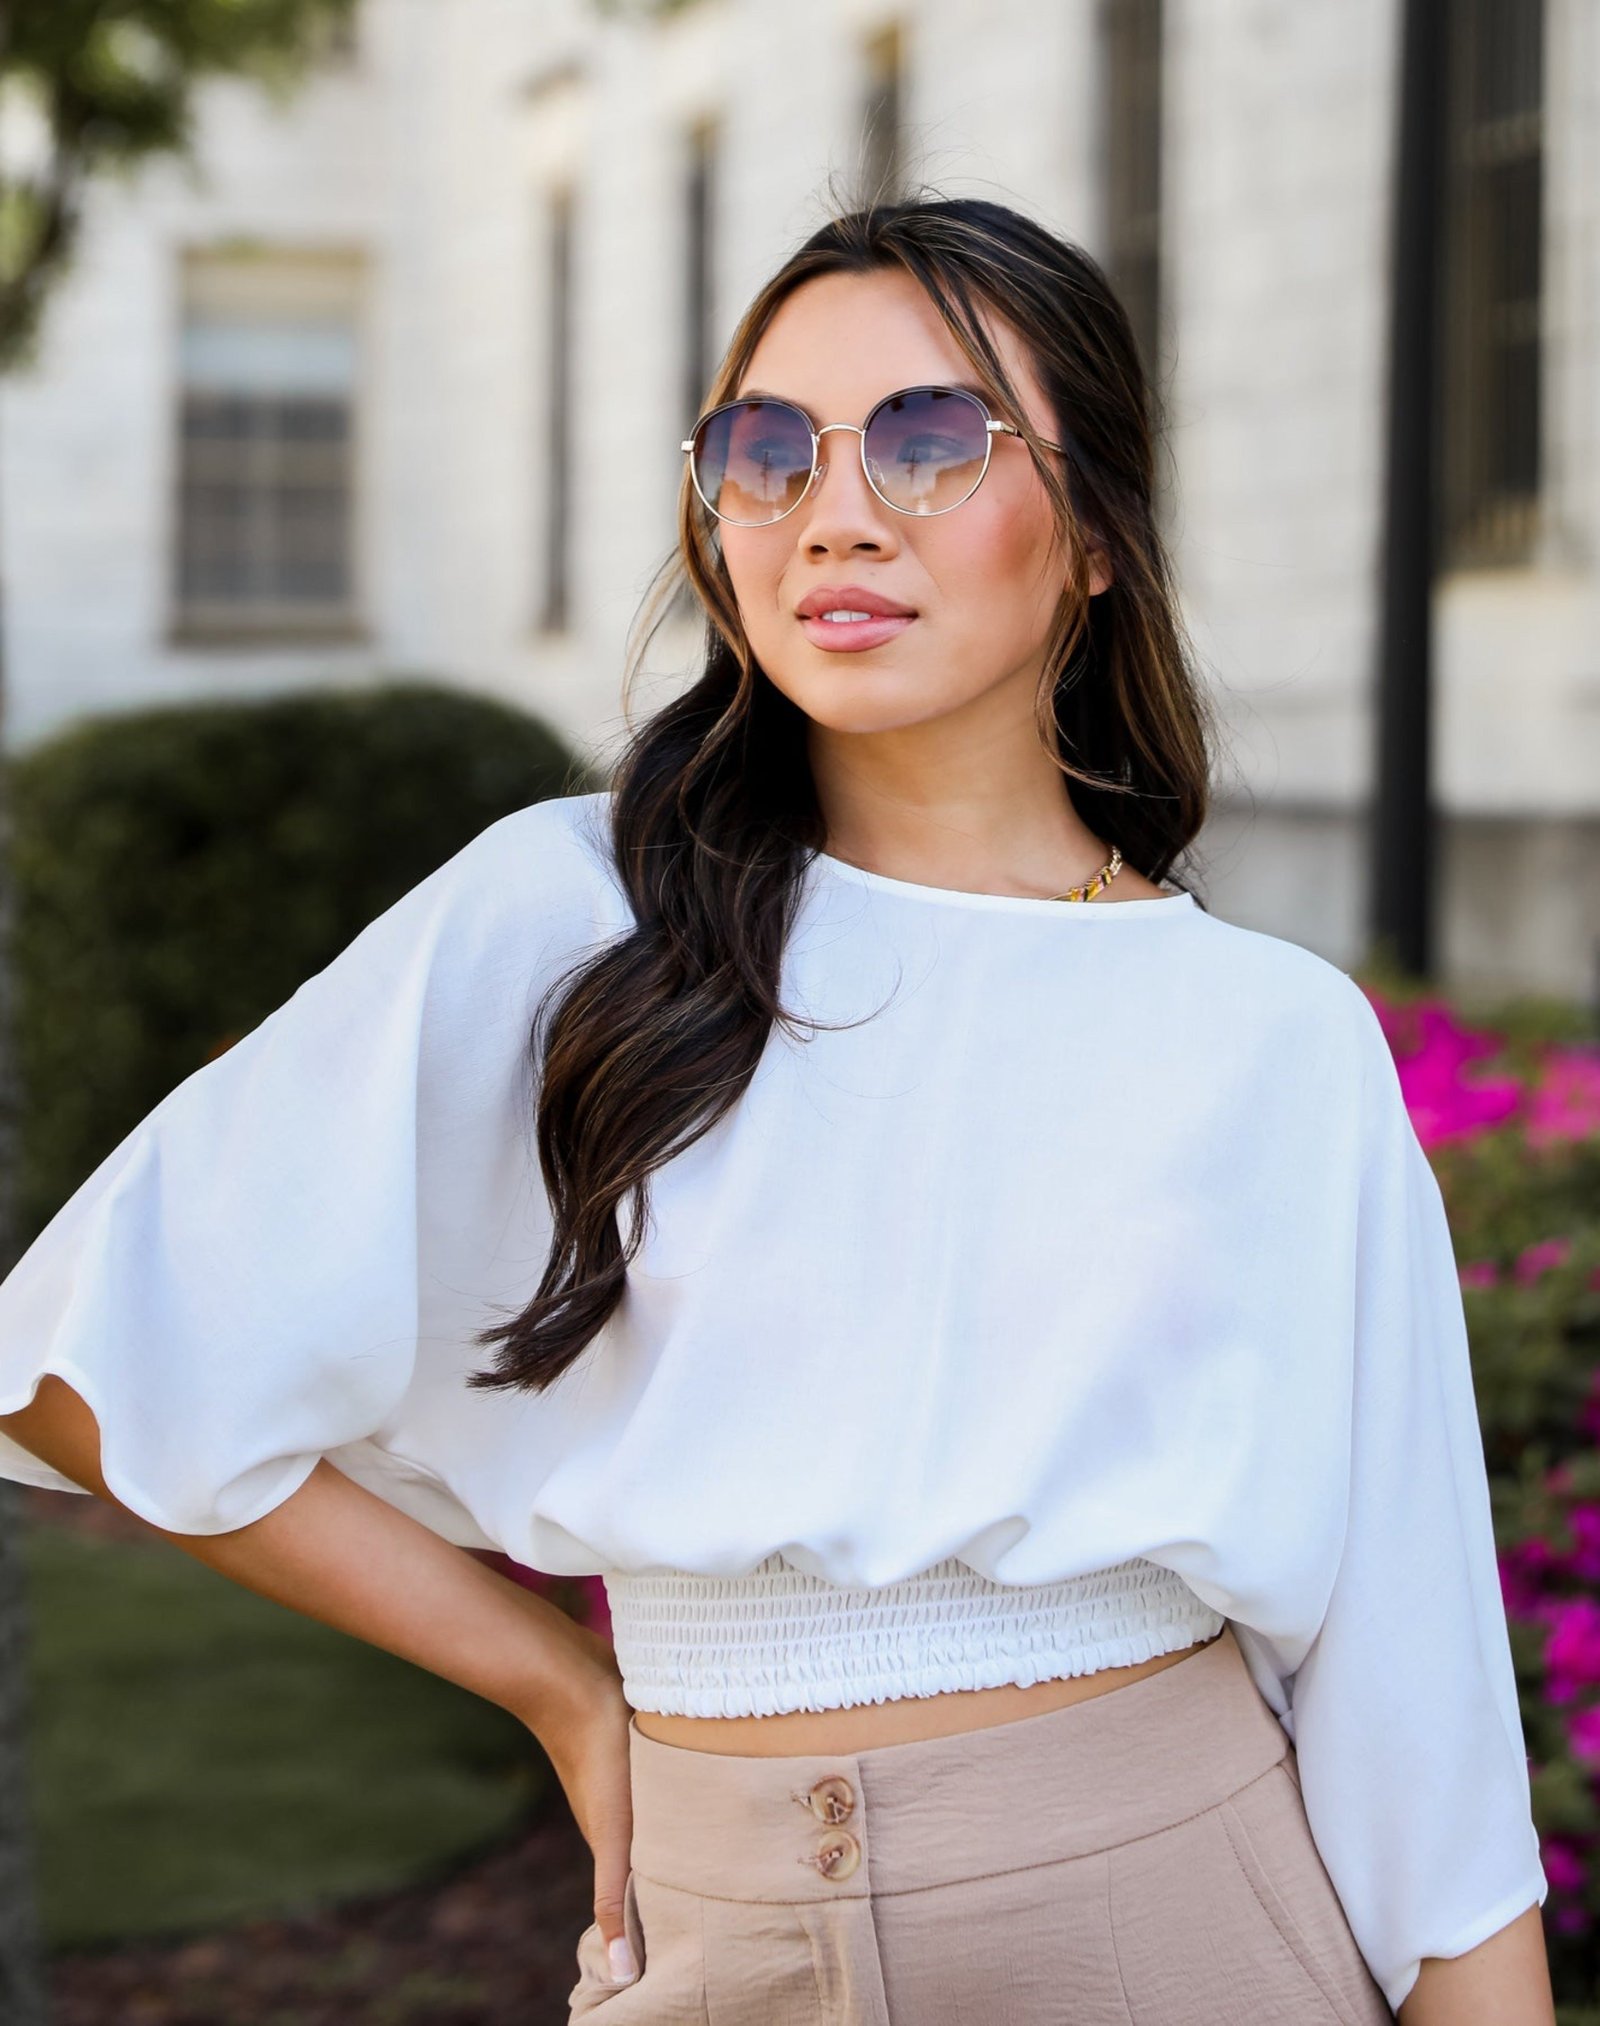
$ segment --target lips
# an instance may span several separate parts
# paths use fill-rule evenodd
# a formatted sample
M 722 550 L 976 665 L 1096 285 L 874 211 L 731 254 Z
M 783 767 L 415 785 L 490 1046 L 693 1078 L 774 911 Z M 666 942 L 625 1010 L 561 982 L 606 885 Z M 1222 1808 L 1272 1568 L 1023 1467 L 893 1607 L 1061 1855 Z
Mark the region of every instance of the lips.
M 867 614 L 874 618 L 910 619 L 916 616 L 914 609 L 898 601 L 860 586 L 818 587 L 801 599 L 795 610 L 802 620 L 820 618 L 829 611 L 841 610 Z M 847 622 L 832 622 L 824 620 L 823 624 L 839 624 Z
M 833 653 L 862 651 L 886 645 L 916 622 L 915 614 L 893 614 L 850 621 L 836 621 L 818 617 L 806 617 L 800 621 L 808 640 L 823 651 Z

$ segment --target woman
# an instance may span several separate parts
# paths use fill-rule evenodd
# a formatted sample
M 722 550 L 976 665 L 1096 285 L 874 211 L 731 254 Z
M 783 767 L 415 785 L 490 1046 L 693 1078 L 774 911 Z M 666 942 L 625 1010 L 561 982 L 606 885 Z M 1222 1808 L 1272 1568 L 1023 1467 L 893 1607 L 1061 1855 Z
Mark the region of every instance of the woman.
M 682 560 L 712 623 L 699 680 L 637 730 L 607 794 L 562 796 L 500 821 L 380 918 L 246 1039 L 180 1086 L 77 1192 L 0 1291 L 0 1470 L 113 1497 L 234 1578 L 517 1710 L 548 1750 L 595 1857 L 595 1921 L 580 1939 L 571 2011 L 622 2021 L 1038 2022 L 1549 2021 L 1539 1862 L 1451 1239 L 1374 1012 L 1349 976 L 1294 944 L 1220 922 L 1168 876 L 1203 821 L 1210 742 L 1153 516 L 1147 396 L 1127 321 L 1092 260 L 1012 209 L 960 199 L 835 216 L 759 292 L 685 447 Z M 615 1648 L 459 1551 L 493 1545 L 546 1572 L 606 1575 Z

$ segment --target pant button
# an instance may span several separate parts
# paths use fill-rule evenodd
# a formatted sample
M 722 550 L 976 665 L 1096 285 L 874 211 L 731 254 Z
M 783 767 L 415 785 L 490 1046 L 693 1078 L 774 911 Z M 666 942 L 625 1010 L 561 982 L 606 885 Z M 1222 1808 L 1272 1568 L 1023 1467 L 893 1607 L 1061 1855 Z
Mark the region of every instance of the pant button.
M 821 1839 L 818 1843 L 814 1860 L 820 1873 L 829 1880 L 840 1881 L 853 1874 L 860 1862 L 860 1847 L 855 1838 L 847 1830 L 835 1830 Z
M 842 1822 L 854 1811 L 855 1797 L 850 1783 L 841 1776 L 827 1776 L 814 1784 L 808 1795 L 808 1804 L 818 1819 L 831 1824 Z

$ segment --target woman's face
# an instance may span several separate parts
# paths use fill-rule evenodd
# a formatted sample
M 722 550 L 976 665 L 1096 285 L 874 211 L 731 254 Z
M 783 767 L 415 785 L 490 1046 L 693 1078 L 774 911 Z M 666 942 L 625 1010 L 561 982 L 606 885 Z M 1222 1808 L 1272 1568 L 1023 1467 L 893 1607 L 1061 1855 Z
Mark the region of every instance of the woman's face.
M 866 482 L 857 435 L 834 430 L 821 439 L 819 475 L 799 506 L 768 527 L 719 524 L 724 557 L 754 657 L 771 681 L 819 727 L 842 733 L 902 730 L 950 719 L 944 730 L 973 732 L 1006 721 L 1030 729 L 1046 639 L 1067 572 L 1047 495 L 1030 452 L 1020 439 L 996 432 L 989 468 L 972 497 L 943 515 L 907 516 L 884 504 Z M 817 276 L 785 300 L 762 335 L 733 396 L 755 389 L 789 398 L 806 411 L 817 430 L 833 421 L 860 426 L 878 399 L 905 386 L 972 382 L 971 367 L 918 283 L 899 271 Z M 828 647 L 825 620 L 803 621 L 795 608 L 812 591 L 875 591 L 912 609 L 916 617 L 881 645 L 855 650 Z M 1005 322 L 988 316 L 985 325 L 1039 433 L 1056 441 L 1057 426 L 1021 339 Z M 1097 556 L 1091 594 L 1109 581 Z

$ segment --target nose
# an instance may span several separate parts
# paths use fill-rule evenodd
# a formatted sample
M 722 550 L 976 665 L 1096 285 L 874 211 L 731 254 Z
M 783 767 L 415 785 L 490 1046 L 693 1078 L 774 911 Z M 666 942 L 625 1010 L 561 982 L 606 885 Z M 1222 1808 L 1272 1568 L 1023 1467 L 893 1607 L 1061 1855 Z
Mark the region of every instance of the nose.
M 797 530 L 797 546 L 808 551 L 844 550 L 865 546 L 884 552 L 897 550 L 899 543 L 898 516 L 883 502 L 867 479 L 863 461 L 863 432 L 857 426 L 839 423 L 826 425 L 819 431 L 818 469 L 797 516 L 803 524 Z M 830 431 L 842 431 L 847 439 L 830 458 L 823 440 Z

